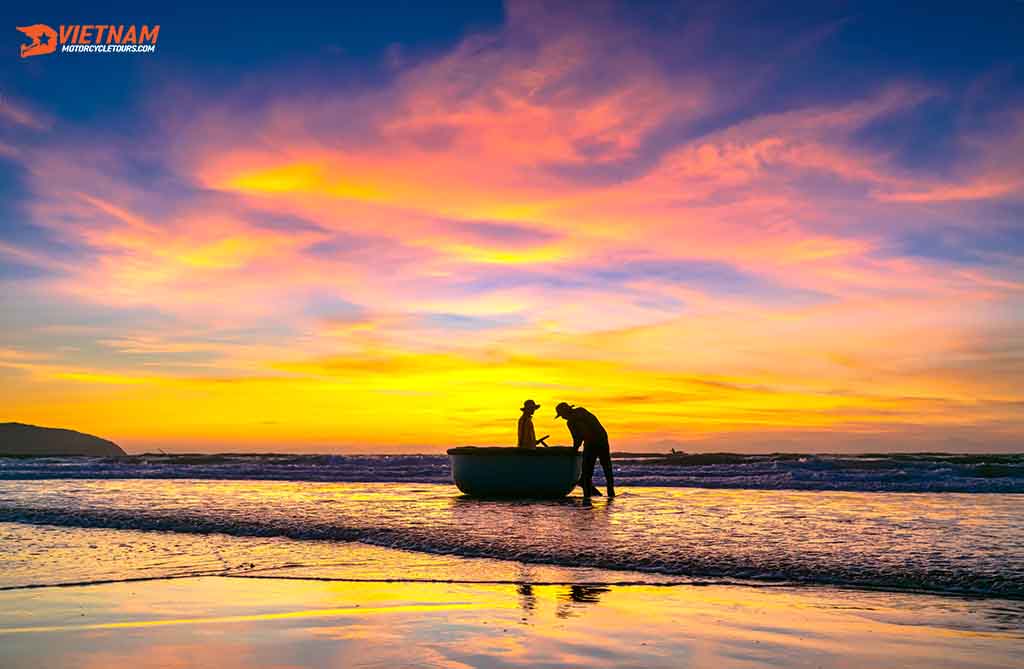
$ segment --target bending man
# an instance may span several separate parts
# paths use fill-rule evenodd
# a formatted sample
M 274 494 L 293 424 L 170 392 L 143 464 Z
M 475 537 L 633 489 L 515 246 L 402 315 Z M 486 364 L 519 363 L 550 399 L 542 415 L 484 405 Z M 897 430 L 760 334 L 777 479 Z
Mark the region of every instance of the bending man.
M 574 407 L 563 401 L 556 406 L 556 416 L 566 419 L 568 428 L 573 438 L 573 446 L 577 451 L 583 444 L 583 463 L 581 483 L 584 493 L 584 498 L 588 499 L 596 490 L 592 482 L 595 463 L 599 458 L 606 480 L 608 497 L 614 497 L 615 493 L 610 455 L 610 448 L 608 434 L 595 415 L 581 407 Z

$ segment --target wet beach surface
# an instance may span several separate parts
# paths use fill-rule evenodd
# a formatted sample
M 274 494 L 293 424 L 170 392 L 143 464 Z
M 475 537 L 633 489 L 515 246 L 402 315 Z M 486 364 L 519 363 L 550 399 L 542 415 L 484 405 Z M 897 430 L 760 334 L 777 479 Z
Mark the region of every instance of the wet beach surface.
M 576 584 L 543 585 L 519 584 L 361 583 L 219 577 L 168 580 L 0 592 L 0 661 L 8 669 L 135 666 L 168 668 L 198 666 L 278 668 L 298 666 L 423 667 L 723 667 L 795 666 L 800 667 L 1014 667 L 1022 641 L 1021 610 L 1013 603 L 815 588 L 754 588 L 739 586 L 611 586 Z

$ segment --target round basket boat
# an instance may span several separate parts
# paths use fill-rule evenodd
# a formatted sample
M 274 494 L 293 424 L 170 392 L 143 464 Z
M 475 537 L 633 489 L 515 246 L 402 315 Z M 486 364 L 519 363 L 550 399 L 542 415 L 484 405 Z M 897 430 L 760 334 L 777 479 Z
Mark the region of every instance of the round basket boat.
M 460 491 L 469 496 L 478 497 L 556 498 L 566 496 L 577 484 L 581 476 L 582 456 L 571 447 L 556 447 L 529 449 L 510 447 L 481 447 L 465 446 L 448 450 L 454 482 Z

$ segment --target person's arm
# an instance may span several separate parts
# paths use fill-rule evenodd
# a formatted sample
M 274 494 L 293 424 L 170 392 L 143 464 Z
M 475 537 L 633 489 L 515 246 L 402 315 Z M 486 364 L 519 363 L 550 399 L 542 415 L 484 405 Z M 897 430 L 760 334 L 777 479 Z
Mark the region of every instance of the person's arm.
M 578 450 L 584 441 L 584 433 L 580 426 L 574 422 L 569 422 L 568 425 L 570 432 L 573 438 L 573 446 L 574 450 Z
M 527 429 L 527 423 L 524 419 L 524 417 L 521 417 L 518 423 L 518 435 L 517 446 L 522 447 L 526 447 L 529 443 L 528 438 L 526 433 Z

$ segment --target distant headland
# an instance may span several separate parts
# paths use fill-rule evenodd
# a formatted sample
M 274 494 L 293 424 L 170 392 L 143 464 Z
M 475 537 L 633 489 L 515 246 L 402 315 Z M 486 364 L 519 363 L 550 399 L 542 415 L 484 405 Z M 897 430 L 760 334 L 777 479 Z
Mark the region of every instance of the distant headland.
M 115 443 L 95 436 L 68 429 L 42 427 L 13 422 L 0 423 L 0 456 L 119 456 L 126 455 L 125 451 Z

